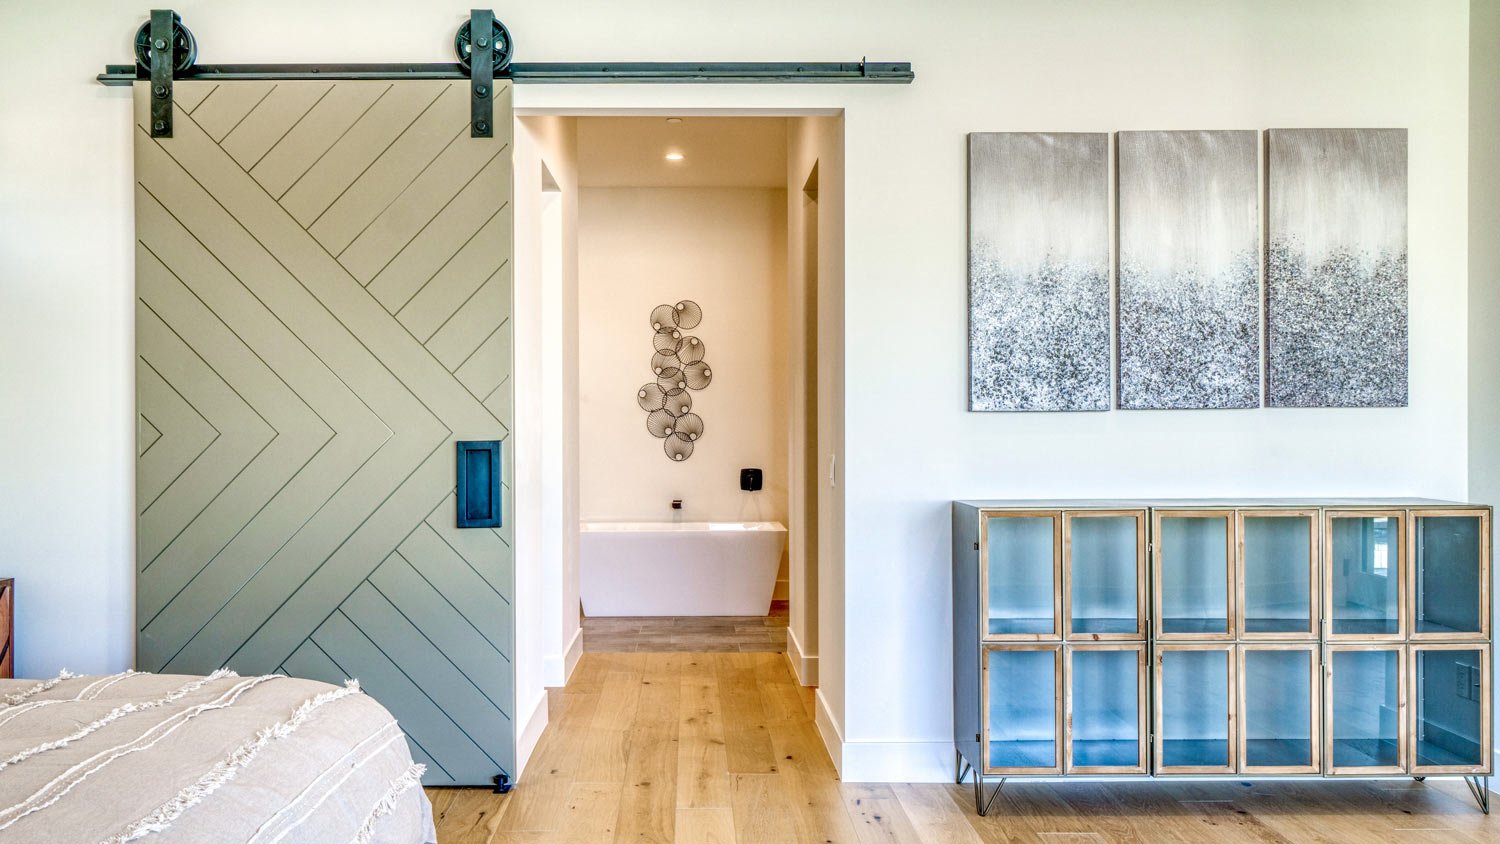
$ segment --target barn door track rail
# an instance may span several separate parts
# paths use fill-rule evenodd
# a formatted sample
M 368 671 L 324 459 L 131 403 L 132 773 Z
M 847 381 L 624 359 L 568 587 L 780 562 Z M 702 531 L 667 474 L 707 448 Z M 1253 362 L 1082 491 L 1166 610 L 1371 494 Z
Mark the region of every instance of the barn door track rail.
M 174 80 L 411 79 L 434 80 L 470 79 L 471 83 L 471 137 L 493 137 L 492 93 L 495 80 L 529 83 L 908 83 L 914 80 L 911 62 L 692 62 L 512 63 L 514 43 L 507 28 L 487 9 L 475 9 L 457 31 L 454 39 L 455 63 L 273 64 L 197 64 L 197 43 L 178 15 L 170 10 L 154 10 L 135 35 L 135 64 L 109 65 L 96 78 L 103 85 L 124 86 L 148 79 L 152 87 L 151 136 L 172 137 L 172 87 Z

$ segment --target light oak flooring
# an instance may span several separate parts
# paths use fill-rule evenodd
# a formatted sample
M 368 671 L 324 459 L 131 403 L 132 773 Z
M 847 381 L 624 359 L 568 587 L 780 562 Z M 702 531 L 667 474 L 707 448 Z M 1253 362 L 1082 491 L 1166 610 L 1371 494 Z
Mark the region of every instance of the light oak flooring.
M 1079 783 L 1008 783 L 988 818 L 974 815 L 971 787 L 942 784 L 840 784 L 812 723 L 812 694 L 794 683 L 781 655 L 766 653 L 617 653 L 585 652 L 570 683 L 550 697 L 550 722 L 515 791 L 502 797 L 481 789 L 430 789 L 441 844 L 701 842 L 919 842 L 923 844 L 1101 844 L 1105 842 L 1165 842 L 1227 844 L 1242 842 L 1352 842 L 1356 844 L 1465 844 L 1500 841 L 1500 820 L 1482 815 L 1458 780 L 1191 782 Z
M 789 611 L 787 601 L 773 601 L 768 616 L 744 617 L 583 617 L 583 651 L 612 652 L 781 652 L 785 650 Z

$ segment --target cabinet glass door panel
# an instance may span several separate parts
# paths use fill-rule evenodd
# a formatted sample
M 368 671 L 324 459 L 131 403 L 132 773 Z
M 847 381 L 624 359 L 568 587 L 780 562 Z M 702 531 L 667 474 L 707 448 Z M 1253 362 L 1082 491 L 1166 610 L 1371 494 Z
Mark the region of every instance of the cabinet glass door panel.
M 1241 702 L 1241 771 L 1257 773 L 1316 773 L 1320 770 L 1317 730 L 1320 718 L 1318 703 L 1318 645 L 1309 644 L 1294 646 L 1242 646 L 1240 670 Z
M 987 772 L 1034 773 L 1061 773 L 1060 720 L 1062 692 L 1061 680 L 1060 647 L 1014 647 L 997 646 L 986 649 L 986 686 Z
M 1069 757 L 1067 765 L 1069 773 L 1145 773 L 1145 645 L 1106 646 L 1073 646 L 1068 649 L 1068 707 L 1070 728 L 1067 739 Z
M 1380 513 L 1330 513 L 1328 520 L 1327 554 L 1325 561 L 1327 599 L 1330 636 L 1348 638 L 1401 638 L 1403 634 L 1401 603 L 1404 590 L 1404 513 L 1395 511 Z
M 1447 511 L 1412 514 L 1414 593 L 1413 634 L 1419 637 L 1434 638 L 1468 637 L 1479 638 L 1487 634 L 1488 582 L 1488 517 L 1478 512 Z
M 1027 513 L 1023 514 L 989 515 L 985 520 L 987 599 L 986 638 L 995 639 L 1014 638 L 1031 639 L 1060 637 L 1058 610 L 1060 603 L 1060 519 L 1053 513 Z
M 1066 514 L 1064 528 L 1068 592 L 1067 601 L 1068 636 L 1074 639 L 1143 638 L 1144 562 L 1144 513 L 1135 513 Z
M 1412 773 L 1486 773 L 1490 739 L 1489 648 L 1466 646 L 1414 646 L 1411 653 L 1414 661 L 1412 699 L 1414 713 Z
M 1233 773 L 1235 769 L 1234 744 L 1232 740 L 1233 674 L 1233 645 L 1204 647 L 1182 646 L 1162 646 L 1158 651 L 1156 734 L 1158 741 L 1156 763 L 1158 773 Z
M 1159 514 L 1156 535 L 1156 591 L 1158 604 L 1157 621 L 1159 636 L 1181 638 L 1232 638 L 1230 603 L 1232 514 L 1219 512 L 1185 513 Z
M 1404 773 L 1406 766 L 1403 740 L 1405 732 L 1403 702 L 1402 646 L 1333 646 L 1329 652 L 1329 687 L 1327 692 L 1331 706 L 1331 721 L 1328 752 L 1330 773 Z
M 1242 513 L 1240 517 L 1242 582 L 1240 606 L 1242 637 L 1253 638 L 1317 637 L 1314 589 L 1316 578 L 1315 513 Z

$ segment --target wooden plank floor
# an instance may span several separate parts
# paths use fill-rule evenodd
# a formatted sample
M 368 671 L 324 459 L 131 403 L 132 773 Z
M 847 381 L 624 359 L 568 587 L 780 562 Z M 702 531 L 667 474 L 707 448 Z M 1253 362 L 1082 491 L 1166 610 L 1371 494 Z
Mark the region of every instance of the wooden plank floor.
M 798 842 L 960 844 L 1163 842 L 1227 844 L 1277 842 L 1436 844 L 1500 843 L 1500 820 L 1482 815 L 1458 780 L 1190 782 L 1008 783 L 988 818 L 974 814 L 971 787 L 942 784 L 840 784 L 812 723 L 812 695 L 794 682 L 781 655 L 772 653 L 584 653 L 569 684 L 551 694 L 549 724 L 516 790 L 502 797 L 481 789 L 430 789 L 441 844 L 675 842 Z

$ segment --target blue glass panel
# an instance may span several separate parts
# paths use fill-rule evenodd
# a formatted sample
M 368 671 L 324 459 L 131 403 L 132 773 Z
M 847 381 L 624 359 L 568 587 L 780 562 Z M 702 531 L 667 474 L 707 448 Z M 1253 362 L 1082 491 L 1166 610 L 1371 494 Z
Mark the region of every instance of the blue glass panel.
M 1393 767 L 1399 765 L 1399 652 L 1395 648 L 1375 651 L 1354 651 L 1340 650 L 1332 652 L 1332 726 L 1333 766 L 1338 767 Z
M 1054 630 L 1054 596 L 1056 589 L 1054 581 L 1054 519 L 1043 516 L 991 517 L 988 522 L 988 631 L 992 634 L 1052 634 Z
M 1072 729 L 1072 765 L 1076 767 L 1136 767 L 1140 765 L 1139 702 L 1140 664 L 1139 651 L 1075 648 L 1071 655 Z
M 1483 650 L 1448 650 L 1416 649 L 1416 765 L 1421 766 L 1478 766 L 1484 763 L 1482 720 L 1489 715 L 1483 704 L 1483 667 L 1485 656 Z
M 1161 651 L 1162 765 L 1168 767 L 1226 767 L 1229 763 L 1229 694 L 1228 682 L 1230 653 L 1226 650 L 1174 650 Z
M 1416 631 L 1420 633 L 1477 633 L 1481 631 L 1480 582 L 1481 556 L 1481 519 L 1477 516 L 1425 516 L 1416 518 Z
M 1244 520 L 1244 617 L 1246 633 L 1273 633 L 1312 632 L 1310 583 L 1314 566 L 1310 555 L 1312 522 L 1310 518 L 1295 516 L 1246 516 Z
M 1242 720 L 1246 734 L 1245 765 L 1257 767 L 1311 766 L 1312 762 L 1312 651 L 1246 649 L 1243 662 L 1245 697 L 1245 709 Z
M 1166 517 L 1161 520 L 1160 582 L 1161 586 L 1162 627 L 1163 633 L 1192 634 L 1228 633 L 1228 519 L 1223 517 Z
M 1400 539 L 1399 520 L 1393 517 L 1339 517 L 1331 519 L 1331 558 L 1326 562 L 1331 568 L 1331 629 L 1334 634 L 1357 636 L 1399 633 L 1399 556 Z
M 1137 613 L 1137 519 L 1129 516 L 1099 516 L 1070 518 L 1071 632 L 1077 634 L 1132 634 L 1138 632 Z
M 1033 767 L 1053 767 L 1057 765 L 1057 740 L 1056 652 L 1049 650 L 1014 650 L 998 649 L 989 651 L 989 710 L 988 717 L 990 748 L 989 765 L 996 768 Z

